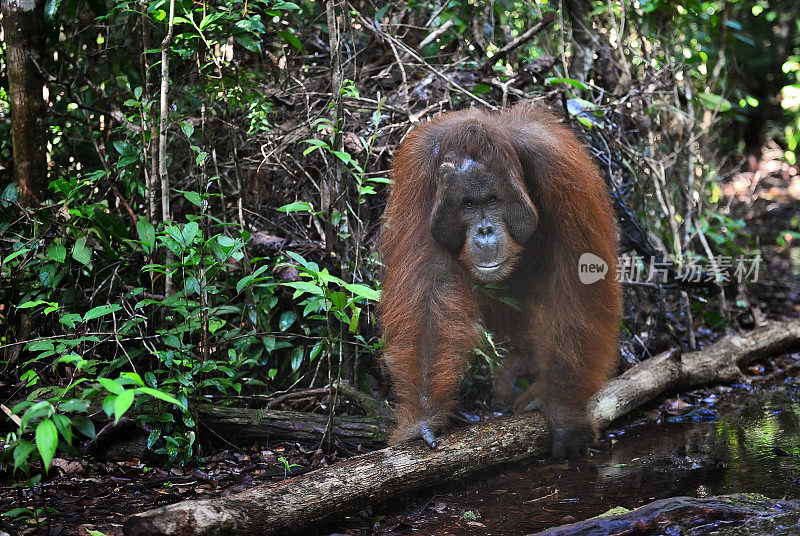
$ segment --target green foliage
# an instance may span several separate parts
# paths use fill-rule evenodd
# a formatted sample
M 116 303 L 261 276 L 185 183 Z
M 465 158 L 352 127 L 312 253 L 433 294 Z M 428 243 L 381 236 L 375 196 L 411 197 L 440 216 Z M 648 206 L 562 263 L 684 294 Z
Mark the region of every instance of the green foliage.
M 166 30 L 169 2 L 162 0 L 145 2 L 114 1 L 107 10 L 90 2 L 98 23 L 110 29 L 101 37 L 82 37 L 59 45 L 61 55 L 77 58 L 76 69 L 87 69 L 84 59 L 94 53 L 105 59 L 91 66 L 92 82 L 81 78 L 67 93 L 52 85 L 54 121 L 50 127 L 53 170 L 49 201 L 31 216 L 14 209 L 17 193 L 13 185 L 3 189 L 1 199 L 0 225 L 0 304 L 19 304 L 0 320 L 0 341 L 20 340 L 24 324 L 36 326 L 35 334 L 22 349 L 18 375 L 26 388 L 27 400 L 12 409 L 21 424 L 8 438 L 5 460 L 32 477 L 46 469 L 59 451 L 72 452 L 74 437 L 92 438 L 95 426 L 86 417 L 89 408 L 100 408 L 114 420 L 145 404 L 135 415 L 153 429 L 147 445 L 170 463 L 189 461 L 196 448 L 197 429 L 193 409 L 197 402 L 250 390 L 267 391 L 295 381 L 322 355 L 344 352 L 329 324 L 338 323 L 362 347 L 376 344 L 358 331 L 370 322 L 361 312 L 378 298 L 368 285 L 349 283 L 295 254 L 273 258 L 250 257 L 246 248 L 251 236 L 228 214 L 230 188 L 218 174 L 218 146 L 208 122 L 221 118 L 220 125 L 242 123 L 248 135 L 269 130 L 273 105 L 263 90 L 265 69 L 258 63 L 241 68 L 270 51 L 302 51 L 296 15 L 316 17 L 314 5 L 270 0 L 209 3 L 176 2 L 175 32 L 171 47 L 175 77 L 187 85 L 170 94 L 169 158 L 186 159 L 193 179 L 177 186 L 173 221 L 158 222 L 158 214 L 148 214 L 146 175 L 151 171 L 153 140 L 159 118 L 157 87 L 144 76 L 157 80 L 161 38 Z M 47 10 L 50 27 L 81 28 L 76 0 L 48 1 Z M 330 154 L 344 162 L 362 199 L 385 179 L 367 178 L 356 159 L 327 145 Z M 128 47 L 106 46 L 109 40 L 124 38 L 132 23 L 147 25 L 152 48 L 131 55 Z M 122 104 L 112 126 L 96 110 L 112 99 Z M 293 269 L 297 262 L 300 280 L 282 282 L 271 273 L 277 268 Z M 313 211 L 311 203 L 297 202 L 281 207 L 285 214 Z M 168 274 L 175 290 L 164 296 L 162 289 Z M 340 213 L 338 226 L 343 236 L 349 231 Z M 351 81 L 342 94 L 358 95 Z M 122 198 L 130 203 L 128 215 L 118 203 Z M 200 108 L 206 111 L 207 123 L 197 119 Z M 169 250 L 173 260 L 165 263 L 164 252 Z M 110 184 L 117 196 L 106 196 Z M 0 106 L 8 106 L 2 92 Z
M 278 460 L 283 466 L 284 474 L 284 479 L 286 478 L 289 472 L 292 468 L 296 467 L 300 467 L 300 465 L 298 464 L 291 463 L 284 457 L 279 457 Z
M 708 219 L 701 223 L 699 230 L 714 246 L 714 250 L 723 255 L 732 256 L 738 254 L 744 254 L 747 250 L 755 255 L 758 251 L 753 243 L 749 233 L 745 228 L 745 222 L 741 219 L 733 219 L 723 214 L 715 213 L 709 215 Z M 748 250 L 741 246 L 742 243 L 753 246 Z
M 99 407 L 116 420 L 147 399 L 163 403 L 157 410 L 141 413 L 139 418 L 152 424 L 148 446 L 171 462 L 187 462 L 191 457 L 197 433 L 191 405 L 211 393 L 241 393 L 244 381 L 251 387 L 278 380 L 278 368 L 297 372 L 303 361 L 303 344 L 295 341 L 287 317 L 294 311 L 278 305 L 277 282 L 270 274 L 271 260 L 245 259 L 244 245 L 250 236 L 204 211 L 219 200 L 219 194 L 183 190 L 183 198 L 200 213 L 187 215 L 186 221 L 155 225 L 141 216 L 134 227 L 109 206 L 109 200 L 94 193 L 108 180 L 120 181 L 126 194 L 135 198 L 145 193 L 141 180 L 149 139 L 119 129 L 111 143 L 110 166 L 99 170 L 95 158 L 82 150 L 74 151 L 86 171 L 77 172 L 74 159 L 51 183 L 51 202 L 30 219 L 8 211 L 0 215 L 0 233 L 4 238 L 0 269 L 4 282 L 0 303 L 18 303 L 10 318 L 36 323 L 47 336 L 25 344 L 19 375 L 29 392 L 26 400 L 11 409 L 18 419 L 17 429 L 7 435 L 2 460 L 37 481 L 59 451 L 75 455 L 74 437 L 93 438 L 96 429 L 87 416 L 90 406 Z M 192 46 L 214 47 L 231 36 L 249 50 L 258 50 L 264 27 L 255 16 L 242 20 L 233 12 L 223 11 L 194 23 L 188 13 L 177 22 L 190 27 L 176 38 L 175 53 L 184 54 Z M 134 81 L 121 79 L 121 89 L 133 89 L 125 104 L 126 120 L 132 124 L 148 121 L 152 102 Z M 254 129 L 266 126 L 269 106 L 253 97 L 242 102 Z M 192 144 L 194 125 L 182 121 L 181 128 L 198 168 L 204 166 L 209 154 Z M 169 271 L 179 289 L 170 296 L 158 296 L 155 290 Z M 357 325 L 358 301 L 351 296 L 344 308 L 349 312 L 348 325 Z M 155 261 L 160 246 L 169 249 L 176 259 L 171 265 Z M 16 199 L 16 189 L 9 185 L 1 195 L 5 208 Z M 127 17 L 127 3 L 118 3 L 107 17 Z M 51 375 L 66 373 L 72 378 L 65 386 L 53 385 Z M 13 336 L 15 322 L 1 323 L 3 340 Z M 24 508 L 5 513 L 12 517 L 41 515 Z M 156 21 L 161 20 L 160 2 L 152 4 L 148 14 Z M 248 86 L 241 84 L 228 94 L 231 101 L 241 97 Z M 318 356 L 323 345 L 320 341 L 308 354 L 309 361 Z M 295 9 L 285 1 L 274 6 L 278 10 Z M 64 128 L 76 128 L 68 122 L 55 131 L 59 140 Z M 270 335 L 273 321 L 280 336 Z M 73 116 L 77 108 L 67 107 L 64 111 Z M 250 263 L 263 263 L 251 271 Z M 57 148 L 52 158 L 61 158 Z
M 787 161 L 791 164 L 797 164 L 797 159 L 798 147 L 800 147 L 800 54 L 789 57 L 787 61 L 782 65 L 782 71 L 788 76 L 791 83 L 784 86 L 781 90 L 781 105 L 786 114 L 789 116 L 784 133 L 786 141 L 786 149 L 785 154 Z
M 332 145 L 334 137 L 342 131 L 327 118 L 320 118 L 311 123 L 320 134 L 329 136 L 328 140 L 316 138 L 305 139 L 300 142 L 308 145 L 303 152 L 304 157 L 316 151 L 322 151 L 341 161 L 353 180 L 359 204 L 365 203 L 366 196 L 376 194 L 375 185 L 388 183 L 388 179 L 381 177 L 366 177 L 364 166 L 358 162 L 354 156 L 346 151 L 338 150 Z M 366 150 L 365 160 L 369 160 L 380 125 L 382 115 L 381 111 L 386 98 L 382 98 L 378 103 L 377 108 L 372 115 L 372 136 L 367 140 L 359 137 L 359 141 Z M 342 89 L 342 95 L 358 97 L 358 93 L 352 81 L 345 79 Z M 288 212 L 298 210 L 310 210 L 310 207 L 294 204 L 282 206 L 279 210 Z M 346 229 L 340 230 L 340 236 L 346 236 Z M 334 226 L 341 222 L 341 215 L 338 216 L 339 221 L 334 221 Z

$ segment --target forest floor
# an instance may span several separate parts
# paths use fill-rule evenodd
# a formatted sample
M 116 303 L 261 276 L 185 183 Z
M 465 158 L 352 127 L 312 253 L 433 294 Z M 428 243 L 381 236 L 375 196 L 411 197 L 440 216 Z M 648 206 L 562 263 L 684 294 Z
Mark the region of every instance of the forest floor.
M 794 354 L 750 367 L 747 382 L 731 386 L 713 386 L 685 393 L 671 393 L 636 412 L 616 427 L 605 431 L 597 448 L 585 459 L 573 464 L 555 464 L 539 461 L 486 471 L 464 484 L 445 486 L 356 514 L 319 533 L 344 532 L 355 535 L 428 533 L 522 534 L 596 515 L 619 504 L 631 508 L 653 499 L 678 494 L 696 495 L 735 491 L 765 491 L 800 498 L 800 472 L 780 460 L 799 458 L 800 430 L 786 423 L 800 420 L 790 407 L 800 401 L 800 384 L 794 380 L 800 370 L 800 355 Z M 5 473 L 0 481 L 0 509 L 45 507 L 51 512 L 46 521 L 13 526 L 4 521 L 0 527 L 12 534 L 88 534 L 87 527 L 102 530 L 106 535 L 121 534 L 119 523 L 126 515 L 183 500 L 216 497 L 334 463 L 340 454 L 324 454 L 317 444 L 284 441 L 256 444 L 242 450 L 222 449 L 205 458 L 199 467 L 162 469 L 158 460 L 129 454 L 137 449 L 112 449 L 97 459 L 57 458 L 34 503 L 29 489 L 14 486 L 13 476 Z M 786 234 L 800 226 L 800 178 L 797 169 L 778 160 L 776 150 L 767 150 L 762 160 L 730 178 L 723 189 L 732 213 L 746 222 L 745 232 L 760 240 L 763 262 L 758 281 L 746 288 L 756 322 L 800 315 L 800 241 Z M 761 413 L 733 422 L 730 415 L 756 405 Z M 122 438 L 128 445 L 142 445 L 143 435 Z M 740 441 L 743 454 L 729 451 L 734 441 Z M 752 476 L 766 472 L 771 480 Z M 772 406 L 762 401 L 780 397 Z M 751 432 L 762 440 L 744 437 Z M 746 477 L 756 467 L 760 472 Z M 779 417 L 788 412 L 793 419 Z

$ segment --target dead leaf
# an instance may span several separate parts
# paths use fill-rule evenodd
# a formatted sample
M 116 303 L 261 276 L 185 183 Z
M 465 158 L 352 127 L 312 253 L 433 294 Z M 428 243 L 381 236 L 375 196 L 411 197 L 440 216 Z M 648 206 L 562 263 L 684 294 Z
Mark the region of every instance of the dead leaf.
M 65 459 L 61 458 L 54 458 L 51 463 L 52 466 L 57 468 L 63 472 L 63 474 L 83 474 L 85 470 L 82 464 L 78 461 L 69 461 Z

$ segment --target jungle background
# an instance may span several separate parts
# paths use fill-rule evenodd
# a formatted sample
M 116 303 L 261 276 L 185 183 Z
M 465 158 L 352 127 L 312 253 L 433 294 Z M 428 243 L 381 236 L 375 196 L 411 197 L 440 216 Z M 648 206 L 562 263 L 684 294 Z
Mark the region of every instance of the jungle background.
M 792 0 L 635 1 L 519 0 L 409 2 L 321 1 L 51 0 L 3 1 L 0 80 L 0 405 L 3 415 L 3 522 L 17 530 L 71 533 L 79 523 L 174 501 L 205 486 L 208 492 L 276 478 L 381 445 L 392 417 L 375 309 L 380 290 L 379 232 L 393 155 L 406 132 L 440 112 L 468 107 L 500 108 L 530 100 L 552 109 L 582 136 L 604 174 L 618 213 L 623 248 L 639 266 L 666 262 L 677 275 L 687 266 L 704 266 L 698 277 L 628 283 L 620 345 L 620 372 L 669 347 L 698 348 L 722 335 L 798 314 L 800 191 L 796 160 L 800 135 L 800 6 Z M 465 381 L 465 420 L 493 410 L 488 379 L 504 348 L 486 333 Z M 236 422 L 247 411 L 274 411 L 273 429 L 252 431 Z M 737 258 L 761 259 L 760 276 L 743 281 L 733 276 Z M 121 493 L 112 507 L 101 498 L 115 489 Z M 80 504 L 56 498 L 64 493 L 85 497 Z M 250 467 L 236 478 L 220 467 Z M 86 483 L 88 473 L 113 484 Z

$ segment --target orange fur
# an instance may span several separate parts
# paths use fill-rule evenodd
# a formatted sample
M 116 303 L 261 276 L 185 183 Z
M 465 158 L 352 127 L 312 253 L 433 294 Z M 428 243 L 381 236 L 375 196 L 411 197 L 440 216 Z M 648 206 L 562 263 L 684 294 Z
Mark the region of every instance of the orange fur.
M 616 236 L 613 213 L 602 177 L 579 141 L 550 114 L 523 104 L 498 114 L 473 109 L 441 115 L 411 132 L 403 141 L 392 165 L 393 184 L 384 218 L 382 241 L 384 272 L 379 313 L 385 337 L 387 360 L 398 402 L 398 427 L 392 441 L 401 441 L 418 436 L 420 423 L 427 422 L 434 428 L 442 427 L 455 403 L 459 378 L 466 366 L 466 357 L 475 344 L 477 322 L 482 320 L 490 331 L 511 339 L 516 346 L 525 349 L 524 359 L 535 360 L 540 374 L 538 384 L 518 399 L 517 406 L 538 395 L 544 411 L 557 426 L 587 423 L 585 405 L 607 377 L 615 362 L 617 330 L 621 315 L 621 291 L 616 280 Z M 540 220 L 532 236 L 522 245 L 514 271 L 505 282 L 507 295 L 517 301 L 522 311 L 479 293 L 466 265 L 469 256 L 451 253 L 434 241 L 430 228 L 436 185 L 436 169 L 444 145 L 480 159 L 499 176 L 509 176 L 520 183 L 536 209 Z M 578 280 L 578 258 L 585 252 L 593 253 L 609 263 L 607 278 L 587 286 Z

